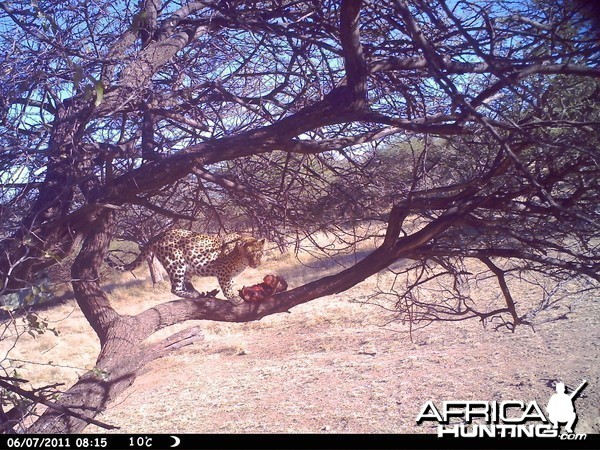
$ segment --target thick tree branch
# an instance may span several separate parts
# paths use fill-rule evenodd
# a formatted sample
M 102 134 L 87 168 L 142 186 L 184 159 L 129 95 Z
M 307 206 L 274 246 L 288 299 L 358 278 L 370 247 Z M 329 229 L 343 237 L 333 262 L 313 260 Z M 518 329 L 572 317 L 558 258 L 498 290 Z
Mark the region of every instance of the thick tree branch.
M 211 320 L 231 322 L 243 322 L 257 320 L 271 314 L 288 311 L 293 307 L 314 299 L 343 292 L 382 270 L 395 261 L 417 251 L 422 246 L 455 224 L 476 205 L 468 204 L 452 207 L 418 231 L 405 237 L 398 239 L 401 229 L 400 225 L 406 213 L 402 206 L 394 207 L 390 215 L 390 222 L 384 244 L 353 266 L 338 273 L 276 295 L 258 304 L 247 304 L 236 305 L 232 303 L 212 298 L 178 300 L 158 305 L 139 314 L 134 318 L 138 323 L 143 325 L 148 335 L 173 324 L 188 320 Z
M 362 0 L 343 0 L 341 5 L 340 14 L 340 38 L 343 50 L 347 82 L 354 98 L 354 108 L 358 110 L 366 109 L 367 102 L 367 92 L 366 88 L 367 74 L 367 67 L 360 39 L 359 20 L 362 3 Z
M 475 62 L 471 63 L 455 61 L 448 56 L 443 56 L 437 61 L 441 63 L 440 68 L 450 74 L 484 74 L 498 71 L 520 74 L 520 78 L 538 73 L 540 74 L 555 75 L 559 74 L 584 76 L 596 78 L 600 77 L 600 68 L 573 63 L 564 63 L 560 64 L 552 63 L 534 63 L 497 58 L 492 63 L 484 62 Z M 428 59 L 424 57 L 407 57 L 405 58 L 393 58 L 371 61 L 369 68 L 369 73 L 392 71 L 407 71 L 427 69 L 429 65 Z

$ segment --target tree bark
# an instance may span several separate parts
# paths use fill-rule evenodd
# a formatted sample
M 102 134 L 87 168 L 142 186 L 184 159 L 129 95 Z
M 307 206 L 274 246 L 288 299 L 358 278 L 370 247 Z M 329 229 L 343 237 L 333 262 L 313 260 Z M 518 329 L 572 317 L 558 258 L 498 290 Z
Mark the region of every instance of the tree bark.
M 113 308 L 100 286 L 98 268 L 104 259 L 109 244 L 112 215 L 111 211 L 105 211 L 94 222 L 72 267 L 73 287 L 76 299 L 86 318 L 100 339 L 101 349 L 94 369 L 82 376 L 78 382 L 63 394 L 58 403 L 81 415 L 92 418 L 102 411 L 113 398 L 132 384 L 141 367 L 154 357 L 159 356 L 161 352 L 148 353 L 147 348 L 140 344 L 148 335 L 149 330 L 134 317 L 118 314 Z M 81 431 L 88 425 L 87 421 L 68 415 L 56 410 L 49 409 L 27 431 L 33 433 L 76 433 Z
M 24 217 L 20 228 L 12 237 L 1 240 L 0 245 L 3 249 L 10 249 L 10 254 L 5 250 L 0 253 L 0 273 L 12 273 L 6 287 L 10 290 L 23 288 L 23 280 L 30 280 L 30 274 L 50 265 L 70 254 L 77 234 L 63 226 L 55 226 L 68 216 L 75 190 L 78 184 L 79 168 L 85 155 L 78 147 L 82 133 L 93 109 L 92 104 L 81 99 L 69 99 L 58 107 L 55 120 L 52 125 L 54 130 L 49 143 L 47 171 L 43 186 L 28 215 Z M 71 154 L 79 155 L 78 161 L 74 161 L 70 158 Z

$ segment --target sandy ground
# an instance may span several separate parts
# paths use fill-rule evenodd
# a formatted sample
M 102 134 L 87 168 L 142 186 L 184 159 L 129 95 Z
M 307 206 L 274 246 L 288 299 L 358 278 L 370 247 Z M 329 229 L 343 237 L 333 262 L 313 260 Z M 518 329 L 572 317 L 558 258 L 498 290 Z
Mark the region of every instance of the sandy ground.
M 415 420 L 425 401 L 464 400 L 504 401 L 508 400 L 537 401 L 543 408 L 554 391 L 553 384 L 557 379 L 575 388 L 584 378 L 589 384 L 575 403 L 579 417 L 576 430 L 581 433 L 600 433 L 600 302 L 591 299 L 566 320 L 545 324 L 535 329 L 522 327 L 515 333 L 491 331 L 474 322 L 435 324 L 412 334 L 392 331 L 383 325 L 388 316 L 378 307 L 353 303 L 351 293 L 340 296 L 324 298 L 293 309 L 292 313 L 269 317 L 253 324 L 209 324 L 204 343 L 184 349 L 155 363 L 99 419 L 122 427 L 120 432 L 196 433 L 435 433 L 433 424 L 416 425 Z
M 589 384 L 575 402 L 579 418 L 577 433 L 600 433 L 600 300 L 589 297 L 578 303 L 568 319 L 541 324 L 534 329 L 520 326 L 515 333 L 494 331 L 474 321 L 433 324 L 410 335 L 406 328 L 386 326 L 390 314 L 379 307 L 361 303 L 372 291 L 377 280 L 370 280 L 340 295 L 323 298 L 292 309 L 291 314 L 278 314 L 250 324 L 199 323 L 204 328 L 205 340 L 148 365 L 147 370 L 97 419 L 120 426 L 120 433 L 434 433 L 436 428 L 430 421 L 418 426 L 415 420 L 425 401 L 466 400 L 538 402 L 543 408 L 554 391 L 553 383 L 558 380 L 574 388 L 585 379 Z M 92 368 L 99 345 L 74 303 L 70 302 L 44 314 L 61 333 L 60 338 L 49 334 L 28 339 L 10 352 L 12 358 L 55 363 L 52 367 L 22 363 L 20 373 L 39 384 L 62 380 L 71 384 L 83 370 Z M 119 285 L 106 286 L 121 313 L 134 313 L 173 297 L 166 287 L 154 290 L 148 282 L 124 274 Z M 254 284 L 267 271 L 282 273 L 284 266 L 276 261 L 263 268 L 243 272 L 236 284 Z M 285 273 L 292 287 L 320 274 L 294 276 Z M 198 290 L 213 289 L 215 280 L 195 280 Z M 185 327 L 181 325 L 162 331 L 154 340 Z M 106 432 L 90 425 L 85 432 Z

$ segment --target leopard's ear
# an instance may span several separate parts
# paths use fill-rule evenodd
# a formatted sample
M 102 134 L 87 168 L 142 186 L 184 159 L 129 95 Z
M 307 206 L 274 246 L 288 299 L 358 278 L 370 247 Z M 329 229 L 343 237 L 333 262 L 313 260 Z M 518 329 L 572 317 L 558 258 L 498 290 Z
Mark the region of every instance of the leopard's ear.
M 264 246 L 265 242 L 265 238 L 264 238 L 260 240 L 259 239 L 258 243 L 260 246 Z

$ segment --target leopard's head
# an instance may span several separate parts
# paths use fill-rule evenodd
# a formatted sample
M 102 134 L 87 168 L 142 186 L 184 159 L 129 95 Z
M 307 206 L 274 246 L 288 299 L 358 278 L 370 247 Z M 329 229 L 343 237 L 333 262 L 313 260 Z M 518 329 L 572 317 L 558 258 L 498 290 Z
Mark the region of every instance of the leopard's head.
M 265 239 L 259 239 L 251 238 L 244 238 L 238 243 L 238 248 L 241 252 L 242 256 L 247 260 L 249 266 L 253 268 L 260 266 L 264 248 Z

